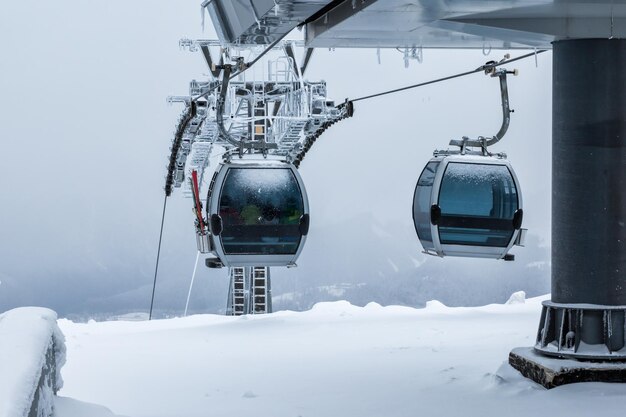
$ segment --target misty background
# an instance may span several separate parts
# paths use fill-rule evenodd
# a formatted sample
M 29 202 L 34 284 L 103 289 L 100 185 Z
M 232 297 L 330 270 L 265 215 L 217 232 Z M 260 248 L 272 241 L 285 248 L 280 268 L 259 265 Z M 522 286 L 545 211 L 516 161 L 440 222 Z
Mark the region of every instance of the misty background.
M 2 158 L 0 173 L 0 312 L 20 305 L 46 306 L 70 318 L 104 317 L 149 309 L 163 198 L 164 175 L 174 128 L 182 106 L 165 104 L 167 95 L 188 94 L 189 80 L 206 78 L 207 69 L 201 55 L 179 50 L 179 38 L 216 38 L 208 18 L 202 32 L 199 0 L 169 1 L 25 0 L 0 4 L 0 135 Z M 480 74 L 357 103 L 354 117 L 334 125 L 318 140 L 300 167 L 311 206 L 311 229 L 297 269 L 273 268 L 274 309 L 306 309 L 321 300 L 345 299 L 361 305 L 371 302 L 419 306 L 434 298 L 448 305 L 477 305 L 505 301 L 513 291 L 524 290 L 530 296 L 549 292 L 551 93 L 551 51 L 510 65 L 520 70 L 519 77 L 509 77 L 510 102 L 515 111 L 507 135 L 493 150 L 507 152 L 523 187 L 524 225 L 529 231 L 526 248 L 515 248 L 516 262 L 450 258 L 441 259 L 423 255 L 411 218 L 412 198 L 417 178 L 435 148 L 447 148 L 448 141 L 462 136 L 493 135 L 502 124 L 498 81 Z M 316 50 L 306 78 L 326 80 L 330 97 L 340 101 L 474 69 L 489 60 L 501 60 L 505 51 L 424 50 L 422 63 L 413 60 L 405 69 L 402 52 L 382 49 L 380 66 L 374 49 Z M 196 253 L 191 201 L 177 190 L 168 201 L 155 303 L 156 316 L 179 315 L 183 313 Z M 228 270 L 208 270 L 200 260 L 189 312 L 223 312 L 226 304 Z M 303 35 L 295 30 L 291 37 L 300 40 Z M 511 51 L 513 57 L 528 51 Z

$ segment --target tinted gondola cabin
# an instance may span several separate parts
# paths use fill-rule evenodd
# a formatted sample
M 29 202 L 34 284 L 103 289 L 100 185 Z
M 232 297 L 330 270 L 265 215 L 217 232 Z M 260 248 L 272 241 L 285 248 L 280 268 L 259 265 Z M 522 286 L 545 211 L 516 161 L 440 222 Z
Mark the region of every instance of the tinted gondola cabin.
M 487 258 L 512 260 L 513 256 L 507 253 L 514 244 L 522 244 L 521 240 L 525 231 L 521 229 L 522 215 L 522 202 L 519 184 L 511 165 L 506 159 L 491 156 L 461 155 L 446 155 L 435 157 L 429 161 L 419 177 L 414 196 L 413 213 L 414 222 L 419 239 L 426 253 L 441 256 L 453 256 Z
M 297 170 L 292 164 L 280 161 L 243 159 L 224 163 L 219 166 L 210 186 L 207 204 L 207 211 L 212 241 L 211 246 L 213 254 L 219 258 L 215 262 L 228 266 L 293 266 L 303 247 L 309 227 L 309 209 L 307 197 L 303 183 Z

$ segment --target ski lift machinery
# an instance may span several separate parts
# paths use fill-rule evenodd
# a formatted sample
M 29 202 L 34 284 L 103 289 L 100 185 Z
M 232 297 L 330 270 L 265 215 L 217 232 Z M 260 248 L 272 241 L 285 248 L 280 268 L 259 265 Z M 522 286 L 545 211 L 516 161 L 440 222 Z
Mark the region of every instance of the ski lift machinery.
M 526 230 L 521 228 L 523 216 L 521 188 L 512 166 L 504 153 L 490 153 L 487 148 L 498 142 L 505 134 L 509 126 L 511 110 L 509 106 L 507 83 L 507 74 L 517 75 L 517 71 L 509 71 L 491 66 L 484 71 L 488 75 L 499 78 L 503 113 L 503 121 L 499 132 L 493 137 L 472 139 L 464 137 L 460 140 L 452 140 L 449 145 L 458 147 L 458 150 L 436 150 L 419 177 L 414 194 L 413 217 L 417 234 L 425 253 L 441 257 L 450 256 L 514 260 L 514 255 L 508 253 L 514 245 L 523 246 Z
M 172 149 L 165 195 L 174 187 L 189 186 L 194 205 L 197 246 L 200 253 L 214 255 L 204 261 L 211 268 L 295 266 L 308 234 L 310 214 L 306 190 L 297 168 L 317 138 L 334 123 L 352 115 L 352 106 L 348 103 L 337 105 L 327 99 L 325 82 L 304 81 L 302 77 L 312 52 L 306 51 L 302 65 L 296 63 L 294 48 L 296 43 L 287 41 L 269 46 L 265 52 L 278 53 L 278 58 L 267 60 L 267 74 L 261 74 L 261 80 L 246 80 L 244 72 L 254 63 L 244 63 L 241 53 L 250 50 L 249 46 L 230 45 L 228 50 L 220 49 L 220 64 L 216 65 L 209 47 L 221 46 L 218 42 L 182 40 L 180 45 L 193 50 L 201 49 L 214 78 L 208 83 L 191 82 L 189 96 L 169 99 L 188 104 L 179 125 Z M 203 174 L 213 145 L 224 147 L 223 162 L 218 165 L 209 184 L 206 205 L 199 194 Z M 230 59 L 234 64 L 225 64 Z

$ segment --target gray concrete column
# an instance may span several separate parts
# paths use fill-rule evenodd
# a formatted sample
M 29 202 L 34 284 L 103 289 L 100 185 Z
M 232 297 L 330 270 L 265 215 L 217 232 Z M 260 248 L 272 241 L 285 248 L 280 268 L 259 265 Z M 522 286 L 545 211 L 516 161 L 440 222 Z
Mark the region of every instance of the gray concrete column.
M 535 349 L 543 354 L 584 359 L 626 359 L 626 99 L 626 40 L 591 39 L 555 41 L 553 52 L 552 241 L 552 300 L 544 303 Z
M 602 305 L 626 305 L 626 40 L 583 39 L 554 42 L 553 55 L 553 125 L 552 220 L 552 301 L 556 303 L 586 303 Z

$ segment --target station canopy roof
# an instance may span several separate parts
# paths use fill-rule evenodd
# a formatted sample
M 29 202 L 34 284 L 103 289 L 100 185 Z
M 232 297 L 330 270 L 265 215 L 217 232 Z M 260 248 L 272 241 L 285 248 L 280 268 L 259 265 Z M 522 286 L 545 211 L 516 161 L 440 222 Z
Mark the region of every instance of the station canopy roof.
M 589 38 L 626 38 L 626 0 L 326 0 L 208 0 L 203 3 L 207 8 L 222 43 L 269 44 L 297 27 L 303 28 L 305 43 L 310 47 L 453 48 L 511 49 L 516 48 L 550 48 L 553 40 Z

